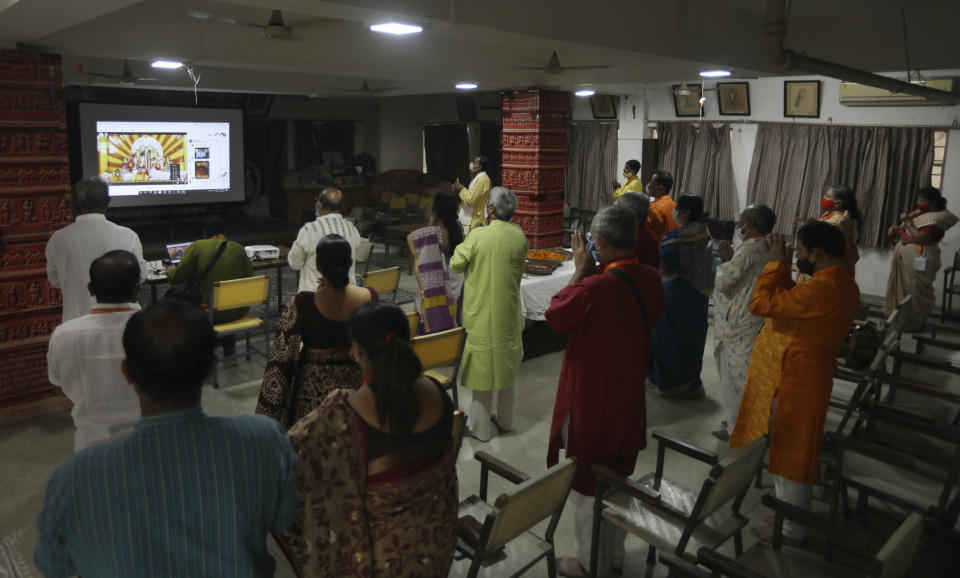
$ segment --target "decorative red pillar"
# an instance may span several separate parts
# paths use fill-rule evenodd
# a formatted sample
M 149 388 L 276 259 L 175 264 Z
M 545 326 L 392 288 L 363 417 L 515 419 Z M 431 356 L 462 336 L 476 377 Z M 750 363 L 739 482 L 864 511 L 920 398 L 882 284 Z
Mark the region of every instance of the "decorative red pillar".
M 566 135 L 569 106 L 569 96 L 563 92 L 533 90 L 505 93 L 502 100 L 502 183 L 515 193 L 518 199 L 518 207 L 514 221 L 525 231 L 531 249 L 560 247 L 563 234 L 563 208 L 565 189 L 566 149 Z
M 65 112 L 60 56 L 0 50 L 0 425 L 67 408 L 71 405 L 47 379 L 46 351 L 50 334 L 61 318 L 61 293 L 48 284 L 45 269 L 45 245 L 52 232 L 72 222 L 72 212 Z

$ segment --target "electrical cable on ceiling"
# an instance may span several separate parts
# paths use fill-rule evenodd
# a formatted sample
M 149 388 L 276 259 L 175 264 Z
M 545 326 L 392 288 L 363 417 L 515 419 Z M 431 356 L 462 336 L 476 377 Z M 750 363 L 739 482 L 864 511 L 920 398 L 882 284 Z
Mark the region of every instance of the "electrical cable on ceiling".
M 199 72 L 195 74 L 194 69 L 191 65 L 186 68 L 188 74 L 194 85 L 195 106 L 199 106 L 198 101 L 197 87 L 201 76 Z

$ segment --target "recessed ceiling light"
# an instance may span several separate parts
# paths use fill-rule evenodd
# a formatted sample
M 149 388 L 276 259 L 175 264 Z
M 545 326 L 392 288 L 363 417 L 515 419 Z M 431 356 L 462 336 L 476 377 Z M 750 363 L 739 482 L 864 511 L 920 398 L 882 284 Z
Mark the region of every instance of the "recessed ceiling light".
M 183 63 L 179 61 L 167 60 L 160 59 L 152 61 L 151 65 L 154 68 L 165 69 L 169 69 L 174 70 L 183 67 Z
M 595 93 L 595 91 L 590 89 L 586 89 L 582 90 L 577 90 L 574 94 L 579 97 L 584 97 L 593 96 Z
M 462 82 L 456 84 L 455 87 L 460 90 L 472 90 L 477 88 L 478 84 L 471 82 Z
M 372 31 L 396 35 L 405 35 L 419 33 L 423 31 L 423 27 L 416 25 L 393 22 L 388 22 L 386 23 L 382 23 L 370 25 L 369 29 Z
M 732 74 L 730 70 L 708 70 L 699 72 L 699 76 L 706 78 L 710 78 L 727 77 Z

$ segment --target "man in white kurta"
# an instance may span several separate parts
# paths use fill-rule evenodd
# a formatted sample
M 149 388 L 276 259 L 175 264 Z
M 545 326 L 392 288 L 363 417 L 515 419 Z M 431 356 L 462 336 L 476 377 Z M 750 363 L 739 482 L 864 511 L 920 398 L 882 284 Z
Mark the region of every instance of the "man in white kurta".
M 491 192 L 487 212 L 491 219 L 488 225 L 474 229 L 456 249 L 450 261 L 450 267 L 456 273 L 464 273 L 463 310 L 463 324 L 467 334 L 461 365 L 461 384 L 473 391 L 473 402 L 468 412 L 468 427 L 473 437 L 485 441 L 492 436 L 491 419 L 494 392 L 497 397 L 496 423 L 502 430 L 510 430 L 512 426 L 516 381 L 523 355 L 521 335 L 523 323 L 520 304 L 520 282 L 523 274 L 528 243 L 521 228 L 509 222 L 518 206 L 515 195 L 506 188 L 496 187 Z
M 89 268 L 94 259 L 111 250 L 120 249 L 129 251 L 137 257 L 141 273 L 141 281 L 145 279 L 146 265 L 143 258 L 141 241 L 134 231 L 108 221 L 105 214 L 109 200 L 107 183 L 96 177 L 82 179 L 76 185 L 74 194 L 78 213 L 74 223 L 53 233 L 45 248 L 47 278 L 50 284 L 62 291 L 63 308 L 62 321 L 65 322 L 87 314 L 95 303 L 87 288 Z
M 86 314 L 59 325 L 52 334 L 48 348 L 48 376 L 51 383 L 60 387 L 73 404 L 71 413 L 76 429 L 74 440 L 75 451 L 118 438 L 132 431 L 135 423 L 142 417 L 137 394 L 122 373 L 121 364 L 125 357 L 122 336 L 128 320 L 139 308 L 140 269 L 136 256 L 127 251 L 115 250 L 97 258 L 89 267 L 89 288 L 98 303 Z
M 727 418 L 722 424 L 721 429 L 713 432 L 714 436 L 724 440 L 728 438 L 736 419 L 753 345 L 764 319 L 750 313 L 749 306 L 755 283 L 767 261 L 767 252 L 763 238 L 772 231 L 776 218 L 774 212 L 766 205 L 752 205 L 744 210 L 736 226 L 741 238 L 735 241 L 735 248 L 725 241 L 720 243 L 720 255 L 723 262 L 717 269 L 713 296 L 715 311 L 715 347 L 714 351 Z
M 300 272 L 298 291 L 313 292 L 317 290 L 319 273 L 316 266 L 316 247 L 321 238 L 327 235 L 336 234 L 346 239 L 352 248 L 353 258 L 349 272 L 349 283 L 355 283 L 355 265 L 358 248 L 361 242 L 361 236 L 355 225 L 340 214 L 343 202 L 343 193 L 338 189 L 329 186 L 321 192 L 317 199 L 316 206 L 317 219 L 302 226 L 288 254 L 288 262 L 291 268 Z

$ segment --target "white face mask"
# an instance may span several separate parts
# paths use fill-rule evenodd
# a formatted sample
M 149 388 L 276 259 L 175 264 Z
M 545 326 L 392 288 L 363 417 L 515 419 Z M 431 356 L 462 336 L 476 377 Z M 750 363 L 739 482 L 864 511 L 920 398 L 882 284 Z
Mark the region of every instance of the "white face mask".
M 469 170 L 472 174 L 473 173 L 479 172 L 475 167 L 474 163 L 471 162 L 469 165 Z

